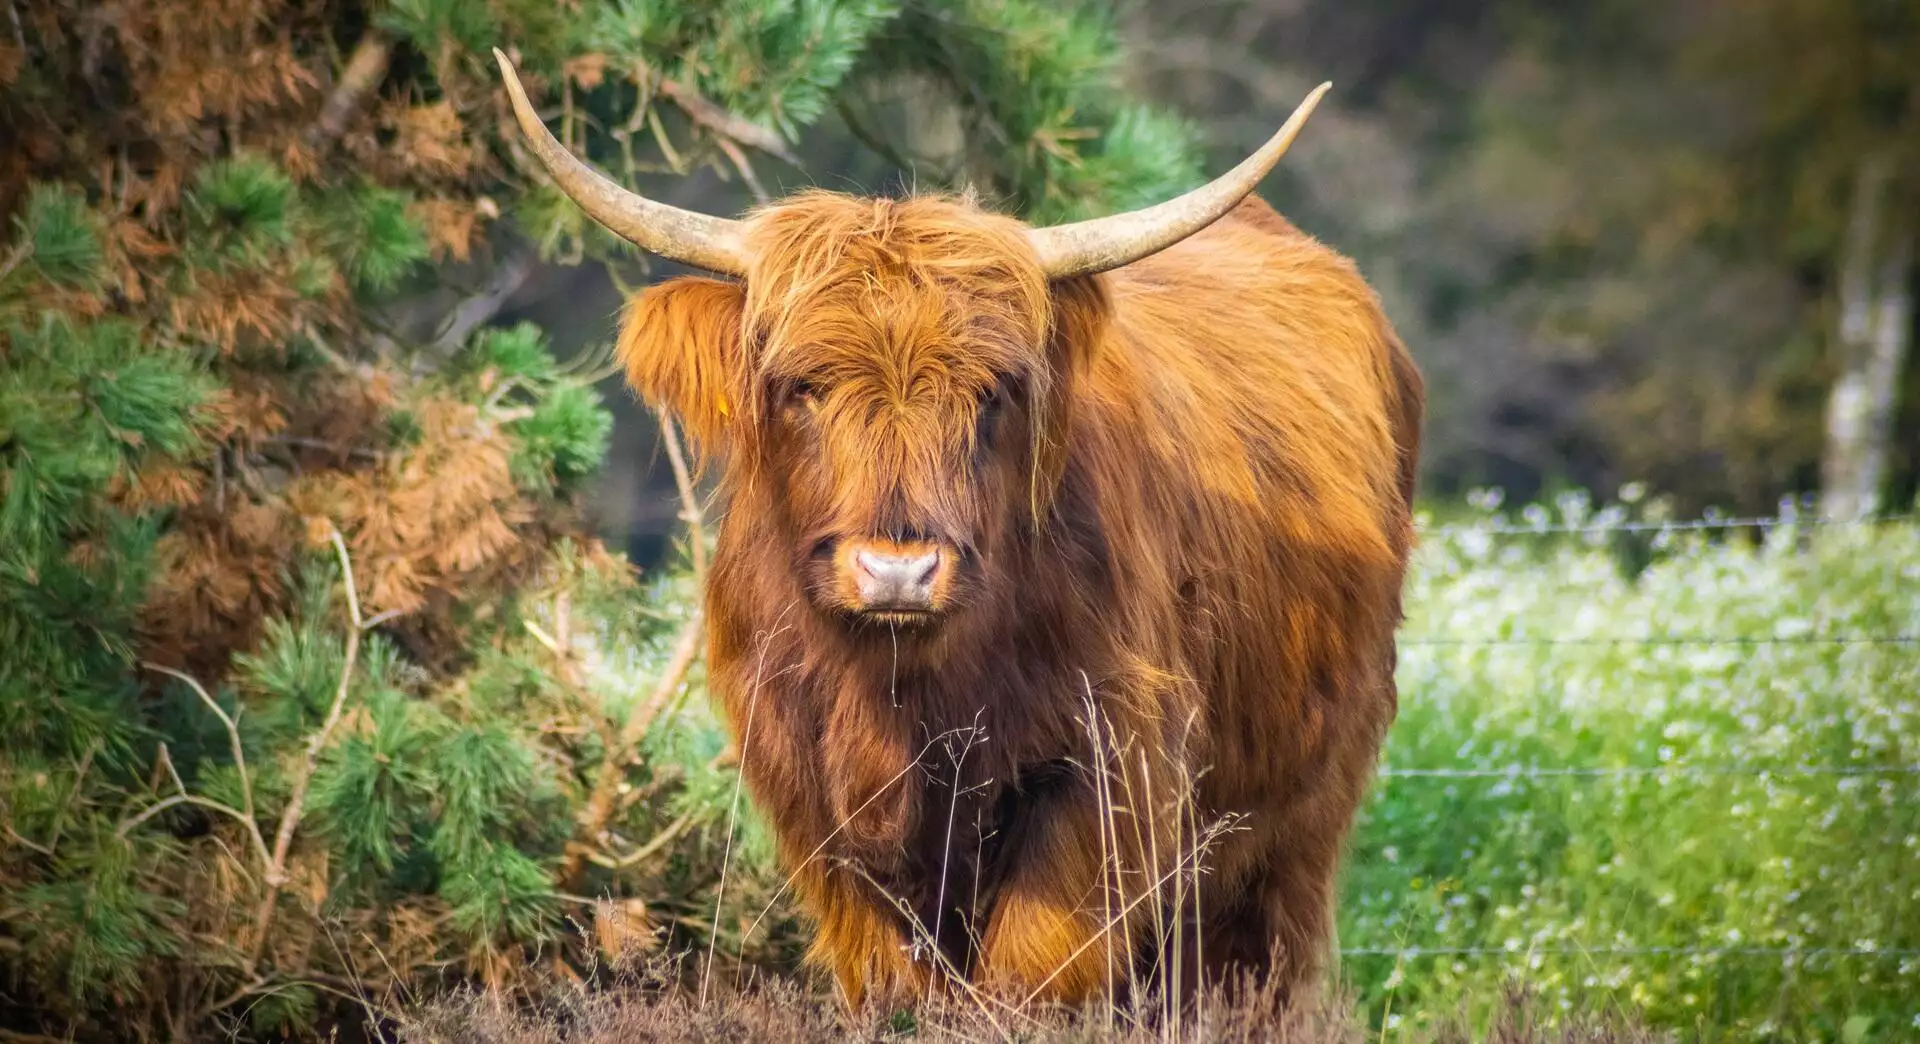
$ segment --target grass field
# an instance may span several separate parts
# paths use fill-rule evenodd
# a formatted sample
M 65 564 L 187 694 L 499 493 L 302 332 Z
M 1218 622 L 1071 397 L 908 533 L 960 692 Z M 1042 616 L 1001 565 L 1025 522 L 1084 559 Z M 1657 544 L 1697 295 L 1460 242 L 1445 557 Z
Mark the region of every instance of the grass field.
M 1920 530 L 1911 524 L 1714 529 L 1676 533 L 1489 534 L 1469 528 L 1428 535 L 1411 580 L 1400 672 L 1401 712 L 1355 840 L 1344 891 L 1340 942 L 1349 952 L 1343 970 L 1370 1016 L 1389 1031 L 1497 1003 L 1502 982 L 1523 980 L 1552 1007 L 1620 1006 L 1659 1026 L 1701 1031 L 1707 1039 L 1826 1041 L 1911 1040 L 1920 1034 L 1920 632 Z M 1508 527 L 1614 525 L 1623 512 L 1590 518 L 1583 500 L 1569 499 L 1556 510 L 1506 519 Z M 1395 775 L 1436 769 L 1461 775 Z

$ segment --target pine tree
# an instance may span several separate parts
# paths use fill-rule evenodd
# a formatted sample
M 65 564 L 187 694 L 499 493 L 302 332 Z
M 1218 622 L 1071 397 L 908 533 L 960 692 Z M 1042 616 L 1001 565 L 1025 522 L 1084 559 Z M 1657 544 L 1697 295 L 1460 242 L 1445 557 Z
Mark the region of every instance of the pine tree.
M 977 145 L 963 166 L 921 177 L 974 183 L 1042 221 L 1177 192 L 1199 177 L 1183 126 L 1118 99 L 1114 32 L 1090 7 L 1025 0 L 609 0 L 561 6 L 536 0 L 16 1 L 0 45 L 0 159 L 0 494 L 0 997 L 0 1027 L 92 1037 L 310 1034 L 351 996 L 444 969 L 504 989 L 661 945 L 709 942 L 733 959 L 787 962 L 797 945 L 763 833 L 730 817 L 735 784 L 700 689 L 694 592 L 705 549 L 696 525 L 683 565 L 643 579 L 593 539 L 577 503 L 605 453 L 611 421 L 593 386 L 607 371 L 604 348 L 562 361 L 533 326 L 441 329 L 421 344 L 382 318 L 439 285 L 447 266 L 500 260 L 523 245 L 549 261 L 645 265 L 554 191 L 524 152 L 487 55 L 508 47 L 568 141 L 618 178 L 649 185 L 708 167 L 760 190 L 755 162 L 786 161 L 810 126 L 931 73 Z

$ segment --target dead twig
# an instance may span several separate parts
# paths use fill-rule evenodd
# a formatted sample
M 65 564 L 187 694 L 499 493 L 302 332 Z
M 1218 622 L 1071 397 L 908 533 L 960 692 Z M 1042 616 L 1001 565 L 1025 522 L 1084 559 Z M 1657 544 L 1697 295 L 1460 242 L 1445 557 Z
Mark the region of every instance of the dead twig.
M 626 855 L 618 857 L 610 857 L 596 852 L 587 854 L 587 858 L 596 865 L 613 870 L 625 869 L 644 862 L 663 851 L 698 819 L 694 811 L 688 811 L 653 836 L 646 844 Z
M 391 45 L 384 35 L 370 30 L 360 40 L 351 54 L 339 80 L 324 102 L 319 116 L 308 134 L 309 143 L 317 145 L 331 142 L 339 138 L 354 113 L 358 110 L 366 95 L 375 89 L 385 77 L 390 59 Z
M 8 824 L 0 824 L 0 829 L 4 829 L 6 837 L 13 843 L 18 844 L 47 858 L 53 857 L 54 851 L 18 833 Z
M 731 139 L 719 136 L 715 143 L 735 166 L 756 202 L 763 205 L 771 201 L 771 197 L 761 182 L 743 150 Z
M 607 746 L 590 797 L 580 817 L 580 840 L 569 845 L 558 876 L 565 887 L 571 888 L 607 826 L 617 802 L 619 785 L 623 781 L 625 765 L 629 762 L 660 711 L 677 690 L 697 656 L 704 631 L 704 613 L 696 608 L 683 627 L 672 656 L 648 700 L 629 717 L 613 743 Z
M 343 714 L 364 634 L 372 627 L 397 614 L 384 612 L 370 621 L 362 615 L 349 552 L 337 528 L 328 523 L 329 535 L 341 565 L 350 621 L 337 690 L 322 725 L 310 736 L 302 759 L 292 773 L 288 801 L 279 822 L 264 877 L 266 890 L 254 919 L 254 932 L 244 969 L 252 976 L 274 922 L 278 897 L 287 880 L 286 867 L 292 843 L 302 818 L 304 802 L 319 760 Z
M 801 166 L 801 161 L 775 132 L 752 122 L 707 99 L 692 87 L 671 79 L 663 78 L 658 83 L 658 93 L 670 99 L 693 121 L 723 139 L 729 139 L 773 156 L 795 167 Z
M 271 869 L 272 858 L 258 825 L 250 776 L 236 719 L 225 711 L 197 679 L 183 672 L 152 662 L 142 662 L 145 668 L 174 678 L 187 684 L 209 710 L 220 720 L 228 735 L 231 752 L 240 781 L 242 804 L 240 809 L 189 794 L 172 765 L 171 758 L 163 753 L 169 773 L 180 793 L 160 801 L 122 823 L 118 831 L 123 838 L 129 830 L 167 808 L 182 804 L 194 805 L 230 816 L 245 826 L 265 869 Z
M 618 811 L 623 812 L 642 802 L 651 800 L 667 788 L 682 782 L 685 776 L 684 770 L 675 765 L 663 765 L 658 768 L 647 783 L 624 792 L 620 798 Z
M 253 819 L 240 810 L 219 802 L 188 793 L 181 793 L 163 799 L 145 808 L 141 812 L 122 821 L 116 829 L 116 836 L 123 838 L 137 826 L 165 810 L 182 805 L 189 805 L 202 808 L 230 817 L 246 826 L 256 845 L 256 849 L 264 863 L 269 857 L 263 839 Z
M 163 740 L 157 744 L 155 763 L 148 787 L 157 792 L 159 788 L 158 776 L 162 770 L 173 784 L 176 792 L 187 794 L 188 790 L 178 773 L 167 744 Z
M 147 669 L 173 677 L 186 683 L 221 722 L 229 737 L 231 753 L 240 776 L 243 802 L 242 809 L 250 819 L 254 815 L 255 807 L 241 737 L 237 730 L 237 721 L 224 710 L 197 679 L 183 672 L 152 662 L 143 662 Z
M 9 252 L 4 259 L 0 261 L 0 279 L 4 279 L 12 273 L 14 269 L 31 257 L 33 252 L 33 241 L 29 238 L 24 238 L 22 242 Z
M 349 457 L 377 462 L 385 459 L 385 455 L 379 451 L 358 447 L 349 446 L 317 438 L 285 435 L 271 435 L 260 439 L 261 443 L 268 445 L 315 450 L 331 453 L 341 457 Z
M 695 590 L 704 590 L 706 567 L 706 551 L 704 539 L 704 514 L 700 506 L 684 450 L 675 425 L 670 415 L 662 410 L 659 414 L 661 437 L 667 453 L 682 504 L 681 518 L 688 527 L 689 550 Z

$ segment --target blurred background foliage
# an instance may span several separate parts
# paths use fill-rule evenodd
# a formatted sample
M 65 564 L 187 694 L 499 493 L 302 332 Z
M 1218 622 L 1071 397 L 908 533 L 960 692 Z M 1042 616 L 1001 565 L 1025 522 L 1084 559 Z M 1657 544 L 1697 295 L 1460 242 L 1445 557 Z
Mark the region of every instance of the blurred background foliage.
M 1882 234 L 1865 264 L 1896 267 L 1887 293 L 1853 292 L 1893 311 L 1902 343 L 1911 343 L 1912 246 L 1920 182 L 1920 9 L 1898 0 L 1613 0 L 1569 6 L 1521 0 L 1348 4 L 1310 0 L 1189 5 L 1146 1 L 1128 6 L 1131 80 L 1142 94 L 1202 119 L 1213 170 L 1265 137 L 1267 127 L 1310 83 L 1332 78 L 1337 92 L 1273 180 L 1281 204 L 1305 227 L 1360 258 L 1429 377 L 1434 399 L 1424 473 L 1429 495 L 1451 497 L 1476 484 L 1497 484 L 1522 497 L 1563 484 L 1598 490 L 1641 479 L 1678 498 L 1682 508 L 1769 509 L 1781 495 L 1819 486 L 1830 387 L 1848 363 L 1841 335 L 1847 226 L 1864 205 Z M 1891 391 L 1898 417 L 1882 503 L 1909 503 L 1914 487 L 1920 383 L 1909 366 Z M 1862 177 L 1885 177 L 1884 188 L 1860 190 Z
M 547 185 L 512 127 L 489 49 L 512 53 L 555 131 L 622 182 L 680 206 L 728 214 L 806 184 L 878 193 L 971 186 L 990 204 L 1045 223 L 1161 200 L 1238 160 L 1320 79 L 1337 89 L 1265 190 L 1298 224 L 1360 260 L 1429 377 L 1433 398 L 1423 483 L 1438 510 L 1487 483 L 1518 495 L 1648 479 L 1672 509 L 1762 511 L 1802 493 L 1851 510 L 1911 504 L 1920 458 L 1920 380 L 1907 364 L 1920 184 L 1920 11 L 1900 0 L 1605 0 L 1600 3 L 1070 0 L 0 0 L 0 731 L 0 1030 L 100 1039 L 320 1033 L 370 995 L 457 981 L 529 993 L 661 946 L 710 948 L 727 967 L 790 967 L 802 938 L 704 701 L 693 599 L 705 542 L 680 493 L 673 442 L 612 376 L 606 347 L 623 293 L 676 270 L 617 243 Z M 1383 804 L 1362 845 L 1389 848 L 1431 808 Z M 1668 1021 L 1700 1016 L 1684 975 L 1648 1003 Z M 1765 978 L 1708 1015 L 1753 1030 Z M 1902 979 L 1850 992 L 1884 1029 Z M 1855 561 L 1910 577 L 1908 545 L 1874 544 Z M 1491 986 L 1475 973 L 1428 981 L 1427 1001 Z M 1447 594 L 1537 576 L 1487 568 Z M 1539 840 L 1522 830 L 1479 850 L 1492 860 Z M 1497 929 L 1456 914 L 1458 938 L 1480 945 Z M 1370 1003 L 1405 988 L 1363 969 Z M 1484 698 L 1504 686 L 1459 674 L 1450 684 Z M 1360 928 L 1390 915 L 1350 902 Z M 1362 884 L 1400 872 L 1368 861 Z

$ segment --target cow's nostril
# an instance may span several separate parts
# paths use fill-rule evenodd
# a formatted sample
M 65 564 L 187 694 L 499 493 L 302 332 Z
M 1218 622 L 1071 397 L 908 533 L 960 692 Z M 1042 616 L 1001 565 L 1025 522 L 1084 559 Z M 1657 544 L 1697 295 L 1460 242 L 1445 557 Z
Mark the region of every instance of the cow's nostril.
M 931 550 L 916 554 L 902 554 L 863 549 L 853 555 L 855 586 L 865 609 L 924 611 L 933 609 L 933 590 L 940 563 L 938 551 Z
M 917 585 L 930 587 L 935 576 L 939 563 L 938 553 L 930 552 L 915 560 L 911 565 L 916 568 L 915 581 Z

